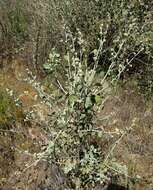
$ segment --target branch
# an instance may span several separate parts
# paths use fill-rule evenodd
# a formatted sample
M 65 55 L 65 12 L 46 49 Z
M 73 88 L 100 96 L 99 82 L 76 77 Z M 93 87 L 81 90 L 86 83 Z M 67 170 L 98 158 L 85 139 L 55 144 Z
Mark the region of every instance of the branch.
M 65 95 L 68 94 L 66 90 L 65 90 L 57 78 L 56 81 L 58 85 L 61 90 Z

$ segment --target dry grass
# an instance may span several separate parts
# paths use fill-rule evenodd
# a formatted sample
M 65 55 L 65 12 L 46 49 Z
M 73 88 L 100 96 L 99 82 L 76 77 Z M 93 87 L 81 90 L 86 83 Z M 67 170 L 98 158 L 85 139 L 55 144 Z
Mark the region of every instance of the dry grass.
M 99 117 L 101 119 L 107 117 L 109 115 L 108 119 L 104 120 L 103 127 L 107 132 L 114 133 L 112 137 L 111 136 L 106 144 L 112 144 L 118 139 L 120 135 L 115 133 L 124 131 L 131 128 L 131 129 L 128 133 L 116 147 L 114 151 L 114 156 L 123 163 L 127 165 L 129 170 L 129 175 L 133 176 L 137 175 L 141 176 L 140 185 L 138 183 L 135 187 L 136 190 L 140 190 L 153 189 L 153 162 L 152 158 L 153 152 L 153 109 L 152 104 L 147 102 L 144 97 L 140 94 L 136 84 L 130 81 L 126 83 L 124 87 L 117 87 L 113 92 L 109 99 L 105 103 L 104 109 L 100 112 Z

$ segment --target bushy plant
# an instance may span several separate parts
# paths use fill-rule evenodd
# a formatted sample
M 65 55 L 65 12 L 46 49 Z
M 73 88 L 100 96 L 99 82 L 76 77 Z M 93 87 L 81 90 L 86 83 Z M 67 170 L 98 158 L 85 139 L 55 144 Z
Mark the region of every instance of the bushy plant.
M 88 66 L 92 68 L 95 62 L 94 59 L 99 46 L 99 39 L 103 38 L 101 49 L 99 56 L 98 63 L 97 72 L 107 72 L 109 67 L 111 68 L 111 73 L 109 73 L 110 76 L 117 77 L 116 79 L 121 78 L 125 78 L 131 74 L 136 74 L 140 80 L 140 84 L 145 83 L 148 89 L 150 82 L 151 68 L 150 72 L 146 72 L 152 63 L 152 30 L 153 32 L 152 23 L 152 2 L 143 0 L 139 1 L 133 1 L 129 2 L 125 0 L 109 1 L 90 1 L 90 0 L 82 2 L 81 0 L 73 1 L 74 0 L 64 1 L 60 1 L 56 0 L 58 1 L 51 2 L 53 10 L 52 9 L 51 15 L 55 13 L 56 16 L 53 22 L 54 23 L 58 22 L 60 17 L 62 20 L 62 25 L 68 25 L 74 36 L 77 36 L 78 30 L 81 32 L 86 43 L 85 46 L 86 53 L 88 54 L 87 60 Z M 56 45 L 62 52 L 65 51 L 63 47 L 65 47 L 64 42 L 64 33 L 63 29 L 59 28 L 57 29 L 56 25 L 51 30 L 57 31 L 54 33 L 55 37 L 58 30 L 58 38 L 63 40 L 63 42 L 59 40 L 60 43 L 56 44 Z M 101 31 L 99 34 L 99 26 L 101 26 Z M 128 72 L 128 75 L 123 74 Z
M 103 95 L 102 84 L 96 85 L 95 81 L 96 75 L 96 70 L 98 66 L 98 61 L 102 43 L 102 38 L 99 42 L 99 47 L 98 52 L 95 56 L 95 67 L 92 69 L 88 67 L 87 59 L 84 42 L 81 34 L 78 30 L 77 38 L 74 38 L 68 27 L 66 27 L 66 36 L 65 40 L 66 48 L 66 53 L 64 57 L 65 79 L 66 79 L 65 83 L 58 81 L 59 87 L 62 93 L 62 103 L 61 107 L 57 108 L 57 114 L 53 115 L 51 120 L 52 138 L 46 150 L 41 154 L 41 158 L 47 159 L 49 162 L 57 164 L 64 172 L 67 177 L 70 189 L 93 189 L 99 185 L 103 188 L 109 183 L 112 178 L 116 175 L 112 168 L 115 166 L 115 171 L 119 170 L 121 174 L 126 174 L 126 167 L 123 167 L 115 162 L 112 162 L 112 155 L 113 149 L 108 155 L 104 154 L 103 150 L 99 143 L 104 135 L 102 129 L 97 128 L 96 123 L 96 116 L 95 112 L 99 105 L 101 104 Z M 62 66 L 56 64 L 61 60 L 59 54 L 55 53 L 55 48 L 50 56 L 50 61 L 45 65 L 45 69 L 51 70 L 51 75 L 57 77 L 58 71 Z M 103 83 L 108 75 L 106 74 L 102 79 Z M 75 43 L 79 44 L 80 49 L 76 48 Z

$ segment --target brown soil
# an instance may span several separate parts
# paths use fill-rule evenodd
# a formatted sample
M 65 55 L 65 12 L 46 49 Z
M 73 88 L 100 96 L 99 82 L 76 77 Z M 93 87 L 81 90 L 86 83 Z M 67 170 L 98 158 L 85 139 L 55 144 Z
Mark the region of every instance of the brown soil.
M 19 122 L 12 126 L 6 127 L 6 129 L 0 132 L 0 152 L 1 150 L 0 159 L 0 189 L 5 190 L 15 190 L 19 189 L 24 190 L 24 189 L 29 190 L 48 188 L 51 184 L 53 189 L 57 189 L 60 187 L 60 182 L 63 186 L 62 176 L 54 165 L 47 165 L 47 162 L 39 162 L 35 165 L 35 161 L 34 154 L 40 152 L 42 147 L 48 143 L 48 138 L 45 132 L 39 123 L 45 122 L 48 111 L 47 107 L 40 102 L 37 92 L 32 86 L 25 82 L 23 82 L 23 78 L 27 77 L 26 68 L 25 64 L 20 60 L 15 60 L 8 64 L 0 73 L 0 85 L 2 89 L 8 89 L 12 90 L 22 103 L 22 107 L 26 112 L 34 110 L 37 117 L 36 121 L 25 122 L 24 118 Z M 58 188 L 54 188 L 57 186 Z
M 153 190 L 153 108 L 151 103 L 147 102 L 143 96 L 139 92 L 134 84 L 130 82 L 130 84 L 128 83 L 123 87 L 121 89 L 117 87 L 117 89 L 110 97 L 105 103 L 104 109 L 99 113 L 99 118 L 106 118 L 109 116 L 102 124 L 102 126 L 106 131 L 111 133 L 115 132 L 119 134 L 113 134 L 108 143 L 113 145 L 120 137 L 119 131 L 128 131 L 122 140 L 117 145 L 114 151 L 114 155 L 122 164 L 127 166 L 129 171 L 129 175 L 132 177 L 137 175 L 141 177 L 138 184 L 132 186 L 134 190 Z

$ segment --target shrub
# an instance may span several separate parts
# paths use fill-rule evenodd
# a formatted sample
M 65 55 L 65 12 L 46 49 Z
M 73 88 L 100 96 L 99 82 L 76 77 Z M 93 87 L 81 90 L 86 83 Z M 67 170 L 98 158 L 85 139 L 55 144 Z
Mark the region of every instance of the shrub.
M 66 53 L 64 57 L 64 62 L 62 66 L 60 55 L 56 53 L 54 48 L 48 62 L 49 63 L 44 65 L 44 68 L 51 72 L 51 76 L 58 77 L 58 71 L 64 66 L 65 82 L 66 83 L 58 81 L 59 88 L 63 94 L 61 100 L 63 104 L 61 107 L 57 107 L 57 114 L 54 114 L 51 118 L 52 138 L 46 150 L 40 154 L 42 158 L 47 159 L 49 162 L 57 164 L 64 172 L 67 177 L 70 189 L 94 189 L 97 185 L 101 185 L 102 188 L 109 183 L 111 179 L 118 175 L 111 168 L 115 167 L 115 171 L 120 171 L 123 175 L 126 174 L 126 167 L 123 167 L 112 160 L 112 155 L 113 149 L 107 154 L 104 153 L 100 143 L 99 143 L 104 135 L 102 129 L 97 128 L 96 117 L 95 111 L 101 103 L 104 90 L 102 88 L 103 83 L 107 77 L 107 73 L 102 79 L 102 83 L 97 85 L 95 81 L 96 75 L 96 68 L 98 65 L 98 59 L 101 47 L 101 39 L 99 42 L 100 46 L 98 52 L 95 56 L 95 66 L 92 70 L 88 68 L 86 52 L 84 48 L 84 41 L 80 32 L 78 32 L 78 38 L 74 37 L 68 28 L 66 28 L 66 39 L 65 43 L 66 49 Z M 79 44 L 80 48 L 80 52 L 75 46 L 75 42 Z M 121 138 L 125 135 L 122 133 Z
M 92 68 L 94 65 L 94 58 L 98 48 L 99 44 L 99 39 L 102 39 L 103 46 L 99 55 L 97 73 L 102 71 L 107 72 L 108 68 L 111 67 L 111 73 L 108 74 L 111 76 L 117 76 L 119 78 L 126 78 L 126 76 L 135 75 L 135 73 L 138 78 L 139 82 L 142 87 L 145 83 L 145 90 L 150 89 L 150 82 L 152 70 L 150 65 L 152 65 L 152 43 L 153 37 L 152 33 L 153 29 L 152 24 L 152 2 L 143 0 L 139 1 L 133 1 L 129 2 L 125 0 L 109 1 L 90 1 L 90 0 L 82 2 L 81 0 L 73 1 L 74 0 L 64 1 L 58 1 L 58 0 L 51 4 L 54 10 L 51 15 L 55 13 L 56 16 L 54 20 L 52 20 L 55 25 L 53 31 L 57 29 L 57 33 L 60 34 L 65 32 L 61 28 L 57 28 L 55 23 L 59 21 L 59 18 L 62 18 L 63 24 L 69 27 L 73 35 L 77 37 L 78 30 L 81 32 L 85 41 L 85 48 L 88 58 L 87 57 L 88 66 Z M 65 47 L 64 43 L 64 35 L 59 35 L 58 34 L 59 42 L 62 37 L 63 42 L 56 44 L 56 45 L 60 50 L 65 51 L 65 48 L 60 49 L 60 46 Z M 76 50 L 80 46 L 76 43 Z M 99 34 L 99 27 L 101 27 L 101 31 Z M 56 33 L 53 34 L 56 36 Z M 119 75 L 116 73 L 120 73 Z

